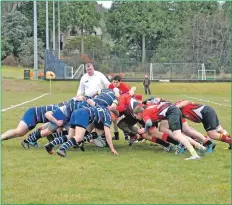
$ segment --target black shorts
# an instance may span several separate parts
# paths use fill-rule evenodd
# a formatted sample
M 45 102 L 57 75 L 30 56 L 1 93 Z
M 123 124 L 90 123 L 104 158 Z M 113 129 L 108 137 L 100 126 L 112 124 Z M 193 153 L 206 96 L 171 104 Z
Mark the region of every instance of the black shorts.
M 180 109 L 175 106 L 170 106 L 167 111 L 166 116 L 167 120 L 168 118 L 169 128 L 171 131 L 182 130 L 182 114 L 180 110 Z
M 137 122 L 140 127 L 145 128 L 145 122 L 142 120 L 138 120 Z M 154 127 L 158 128 L 158 122 L 152 122 L 152 126 L 150 127 Z
M 96 129 L 100 130 L 104 130 L 104 124 L 100 122 L 101 123 L 94 122 L 94 125 Z
M 119 120 L 117 124 L 118 124 L 123 120 L 125 122 L 127 122 L 125 123 L 129 125 L 127 126 L 132 126 L 136 124 L 137 123 L 137 119 L 130 115 L 124 113 L 123 115 L 120 115 L 123 116 L 124 115 L 125 116 L 121 118 L 123 119 Z
M 215 130 L 218 125 L 219 125 L 219 121 L 217 115 L 215 111 L 212 107 L 208 106 L 203 106 L 205 107 L 201 110 L 202 118 L 202 123 L 204 127 L 205 130 L 208 131 Z

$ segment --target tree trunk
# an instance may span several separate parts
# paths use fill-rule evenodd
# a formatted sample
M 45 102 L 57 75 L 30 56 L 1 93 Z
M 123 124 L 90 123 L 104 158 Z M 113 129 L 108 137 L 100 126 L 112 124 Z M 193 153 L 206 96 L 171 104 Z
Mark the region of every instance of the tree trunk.
M 142 64 L 144 68 L 145 59 L 146 57 L 145 44 L 145 34 L 143 34 L 142 37 Z
M 84 53 L 84 31 L 82 30 L 84 30 L 82 26 L 81 31 L 81 55 L 85 54 Z

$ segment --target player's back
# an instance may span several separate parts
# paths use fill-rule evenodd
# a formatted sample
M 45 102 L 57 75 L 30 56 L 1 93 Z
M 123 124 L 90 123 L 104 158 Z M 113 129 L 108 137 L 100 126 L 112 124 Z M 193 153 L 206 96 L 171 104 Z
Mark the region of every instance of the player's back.
M 188 119 L 194 122 L 198 123 L 202 122 L 202 117 L 201 110 L 205 107 L 204 105 L 191 102 L 189 104 L 179 109 L 181 110 L 183 116 Z M 180 103 L 182 101 L 178 101 L 176 104 Z
M 90 116 L 91 121 L 93 121 L 97 123 L 102 123 L 106 125 L 106 126 L 110 126 L 112 121 L 110 111 L 107 109 L 100 106 L 97 106 L 93 107 L 85 108 L 89 110 Z
M 94 102 L 98 105 L 104 108 L 105 106 L 105 108 L 111 105 L 112 105 L 112 104 L 116 98 L 115 94 L 112 90 L 108 89 L 105 89 L 101 91 L 101 93 L 93 98 Z
M 35 107 L 35 109 L 36 119 L 38 123 L 43 123 L 48 122 L 47 118 L 45 117 L 45 113 L 49 111 L 53 111 L 57 109 L 58 108 L 60 108 L 56 105 L 47 105 L 45 106 L 39 106 Z
M 153 121 L 161 121 L 161 120 L 166 118 L 166 114 L 168 109 L 170 106 L 174 106 L 174 104 L 170 102 L 162 102 L 158 105 L 153 105 L 149 106 L 144 110 L 143 115 L 146 119 L 146 117 L 151 117 L 149 118 Z

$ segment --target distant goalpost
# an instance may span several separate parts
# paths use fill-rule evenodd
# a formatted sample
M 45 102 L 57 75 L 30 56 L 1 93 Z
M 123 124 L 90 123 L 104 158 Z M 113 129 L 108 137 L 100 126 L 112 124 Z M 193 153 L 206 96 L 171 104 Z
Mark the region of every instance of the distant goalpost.
M 216 78 L 216 70 L 209 70 L 205 69 L 205 67 L 204 63 L 150 63 L 150 69 L 149 67 L 150 73 L 150 80 L 165 80 L 163 81 L 175 79 L 176 80 L 215 80 Z

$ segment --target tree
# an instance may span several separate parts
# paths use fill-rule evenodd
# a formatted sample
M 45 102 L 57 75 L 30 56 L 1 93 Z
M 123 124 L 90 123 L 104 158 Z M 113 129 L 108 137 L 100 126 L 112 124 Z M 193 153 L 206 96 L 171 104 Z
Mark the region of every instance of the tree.
M 171 15 L 169 13 L 165 2 L 114 2 L 107 16 L 106 24 L 107 26 L 107 30 L 116 43 L 123 42 L 127 44 L 126 46 L 130 51 L 137 50 L 142 50 L 141 58 L 143 63 L 145 62 L 145 50 L 148 45 L 150 49 L 154 49 L 156 45 L 161 38 L 166 38 L 168 27 L 167 21 L 169 21 Z M 151 41 L 153 43 L 151 46 Z
M 69 2 L 68 7 L 69 5 L 69 11 L 68 9 L 69 15 L 69 23 L 73 29 L 77 30 L 75 31 L 80 31 L 81 37 L 81 53 L 84 54 L 84 36 L 87 34 L 92 34 L 90 33 L 94 32 L 94 27 L 98 27 L 99 26 L 99 22 L 101 17 L 100 13 L 96 11 L 96 7 L 97 3 L 95 2 Z
M 34 38 L 32 37 L 28 37 L 30 38 L 25 38 L 22 42 L 20 47 L 18 51 L 18 55 L 20 60 L 20 63 L 24 66 L 28 66 L 33 67 L 34 63 Z M 38 38 L 37 42 L 38 50 L 38 62 L 39 64 L 43 64 L 44 54 L 44 44 L 41 39 Z
M 29 20 L 20 12 L 19 11 L 16 11 L 9 13 L 6 15 L 4 25 L 3 24 L 4 29 L 2 34 L 2 38 L 8 46 L 6 47 L 10 47 L 14 48 L 12 50 L 11 48 L 13 55 L 18 56 L 18 51 L 21 45 L 22 40 L 27 37 L 31 35 L 32 31 L 31 27 L 32 26 L 28 25 Z

